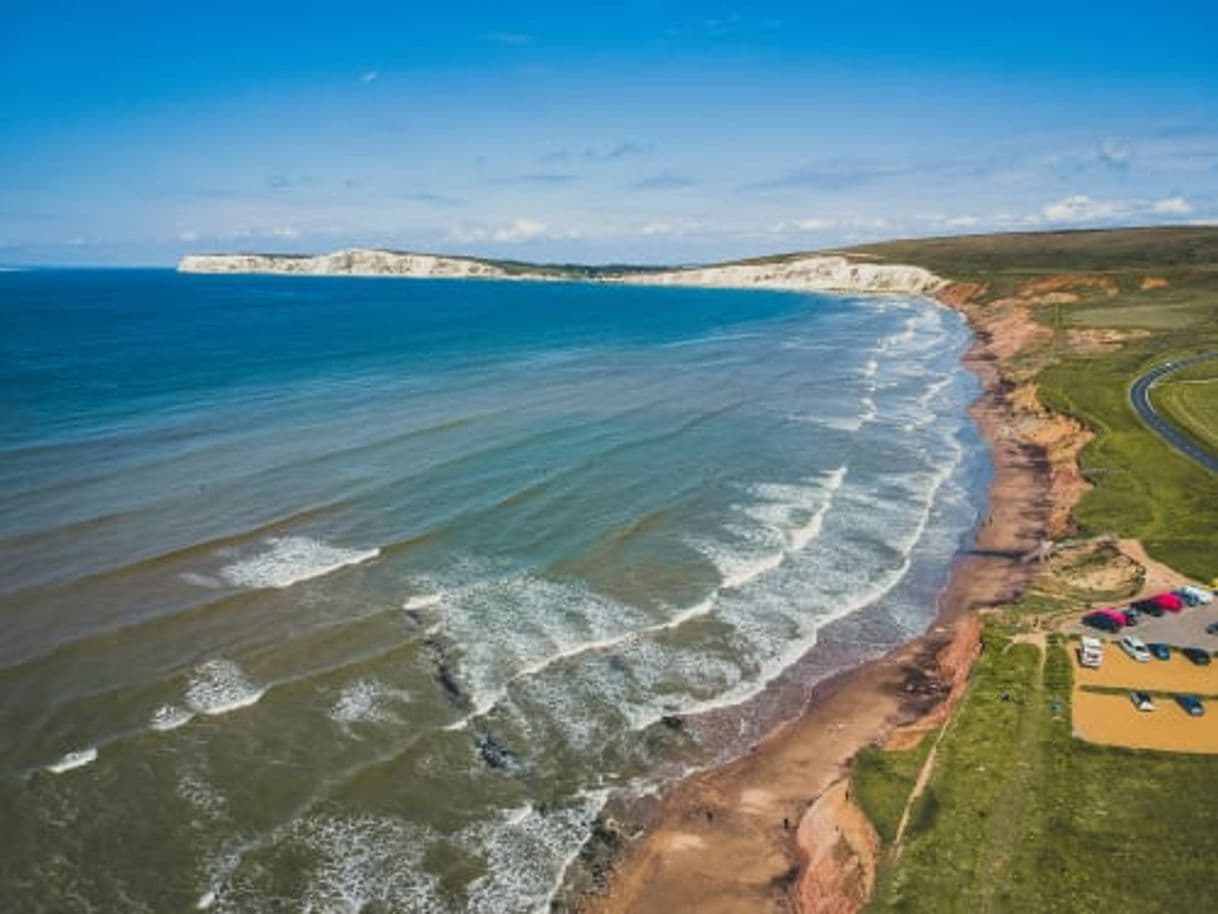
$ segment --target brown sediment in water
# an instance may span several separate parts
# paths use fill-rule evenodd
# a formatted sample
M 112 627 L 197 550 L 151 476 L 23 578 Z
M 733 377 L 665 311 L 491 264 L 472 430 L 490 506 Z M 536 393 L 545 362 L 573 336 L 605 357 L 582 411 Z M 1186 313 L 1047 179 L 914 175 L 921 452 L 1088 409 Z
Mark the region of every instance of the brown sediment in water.
M 989 490 L 989 510 L 969 554 L 959 557 L 938 605 L 938 616 L 928 633 L 876 659 L 827 679 L 801 695 L 799 715 L 776 728 L 737 759 L 686 778 L 667 789 L 640 835 L 630 842 L 613 822 L 610 858 L 602 863 L 594 886 L 571 906 L 606 914 L 668 914 L 675 912 L 856 911 L 867 901 L 877 865 L 877 845 L 849 796 L 847 774 L 853 755 L 868 745 L 908 741 L 941 723 L 964 689 L 979 642 L 975 609 L 1004 604 L 1018 596 L 1033 570 L 1019 558 L 1040 543 L 1053 526 L 1055 460 L 1045 447 L 1025 435 L 1028 414 L 1012 402 L 1013 385 L 1001 376 L 997 363 L 1011 352 L 1006 333 L 1019 328 L 1032 338 L 1036 330 L 988 323 L 986 310 L 969 304 L 986 291 L 981 285 L 944 288 L 939 298 L 966 315 L 977 338 L 963 362 L 982 382 L 983 394 L 970 410 L 990 448 L 995 474 Z

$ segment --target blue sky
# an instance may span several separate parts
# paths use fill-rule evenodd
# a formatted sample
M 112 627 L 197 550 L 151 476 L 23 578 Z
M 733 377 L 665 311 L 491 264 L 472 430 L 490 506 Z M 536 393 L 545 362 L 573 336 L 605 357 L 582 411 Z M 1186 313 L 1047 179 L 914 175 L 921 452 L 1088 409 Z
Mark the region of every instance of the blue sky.
M 324 251 L 354 244 L 552 260 L 696 261 L 911 235 L 1127 224 L 1218 222 L 1218 5 L 1211 3 L 813 3 L 277 3 L 47 3 L 9 8 L 0 35 L 0 263 L 165 264 L 196 250 Z

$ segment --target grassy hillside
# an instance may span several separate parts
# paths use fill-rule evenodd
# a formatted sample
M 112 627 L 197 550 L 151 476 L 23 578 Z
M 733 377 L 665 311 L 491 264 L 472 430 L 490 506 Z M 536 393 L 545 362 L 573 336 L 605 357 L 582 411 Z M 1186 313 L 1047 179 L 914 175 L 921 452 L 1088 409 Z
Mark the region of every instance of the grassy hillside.
M 926 789 L 913 808 L 901 857 L 883 870 L 870 910 L 912 912 L 1005 912 L 1182 911 L 1218 896 L 1218 871 L 1211 865 L 1218 851 L 1218 804 L 1196 800 L 1218 792 L 1218 761 L 1212 757 L 1143 752 L 1095 746 L 1072 739 L 1070 717 L 1071 667 L 1063 645 L 1051 644 L 1043 666 L 1036 646 L 1012 643 L 999 625 L 991 622 L 970 690 L 939 745 L 936 766 Z

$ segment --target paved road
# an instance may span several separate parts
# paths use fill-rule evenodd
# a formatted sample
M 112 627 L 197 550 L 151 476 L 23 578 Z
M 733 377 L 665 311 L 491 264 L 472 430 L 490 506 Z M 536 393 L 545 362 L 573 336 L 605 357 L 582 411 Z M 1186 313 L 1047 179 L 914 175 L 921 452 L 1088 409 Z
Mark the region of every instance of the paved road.
M 1214 473 L 1218 473 L 1218 457 L 1203 448 L 1155 410 L 1149 399 L 1149 390 L 1161 379 L 1172 372 L 1197 363 L 1218 358 L 1218 352 L 1211 352 L 1196 356 L 1167 362 L 1157 366 L 1136 379 L 1130 390 L 1131 403 L 1143 421 L 1157 434 L 1175 448 Z

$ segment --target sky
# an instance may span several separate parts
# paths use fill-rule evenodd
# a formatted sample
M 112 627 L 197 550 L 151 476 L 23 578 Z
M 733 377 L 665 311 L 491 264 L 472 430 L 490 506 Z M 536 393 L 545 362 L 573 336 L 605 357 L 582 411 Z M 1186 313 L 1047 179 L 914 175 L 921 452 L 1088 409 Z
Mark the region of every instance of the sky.
M 830 2 L 671 3 L 659 2 L 379 3 L 243 2 L 37 2 L 5 9 L 0 30 L 0 264 L 169 265 L 189 251 L 317 252 L 363 246 L 552 261 L 686 263 L 903 237 L 1070 227 L 1218 222 L 1218 3 L 1206 2 Z

